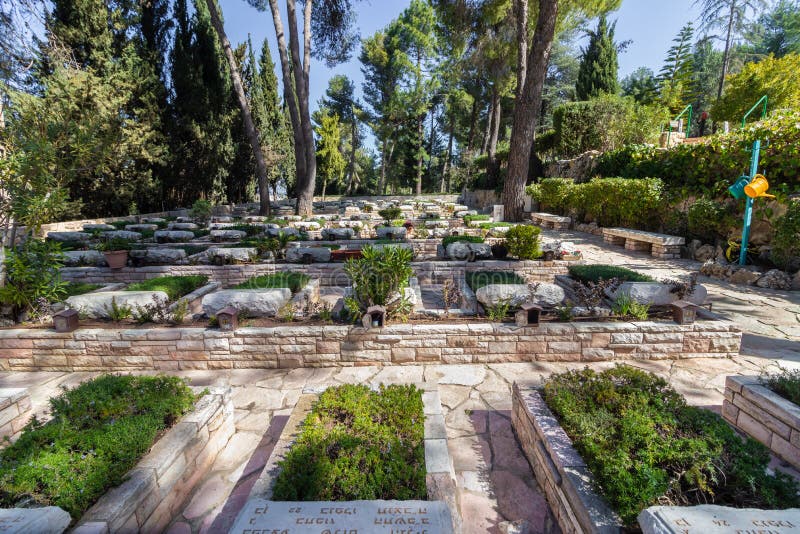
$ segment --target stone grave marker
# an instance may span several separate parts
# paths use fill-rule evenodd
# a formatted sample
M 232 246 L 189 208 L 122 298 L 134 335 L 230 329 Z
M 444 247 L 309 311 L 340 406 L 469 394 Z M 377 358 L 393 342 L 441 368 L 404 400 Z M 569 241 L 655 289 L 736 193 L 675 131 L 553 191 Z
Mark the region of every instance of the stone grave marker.
M 230 532 L 234 534 L 280 533 L 285 534 L 369 534 L 452 534 L 453 530 L 449 509 L 443 501 L 360 501 L 338 502 L 281 502 L 255 498 L 248 501 Z
M 638 520 L 644 534 L 726 534 L 730 533 L 751 534 L 784 534 L 800 532 L 800 509 L 775 510 L 741 509 L 715 505 L 700 505 L 691 507 L 653 506 L 642 511 L 638 516 Z
M 16 508 L 0 509 L 0 533 L 7 534 L 60 534 L 68 528 L 71 521 L 70 514 L 55 505 L 41 508 Z

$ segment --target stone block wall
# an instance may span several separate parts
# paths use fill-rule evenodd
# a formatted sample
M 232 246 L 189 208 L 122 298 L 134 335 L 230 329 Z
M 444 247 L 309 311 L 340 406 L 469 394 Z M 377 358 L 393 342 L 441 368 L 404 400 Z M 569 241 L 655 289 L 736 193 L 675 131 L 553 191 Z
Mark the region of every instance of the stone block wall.
M 31 401 L 29 393 L 26 388 L 0 388 L 0 438 L 12 438 L 18 434 L 28 422 L 32 414 L 31 407 Z
M 229 388 L 210 388 L 210 392 L 199 399 L 194 410 L 185 416 L 164 435 L 128 475 L 124 482 L 108 492 L 84 514 L 74 532 L 78 534 L 117 532 L 163 532 L 177 514 L 197 483 L 202 480 L 235 431 L 233 406 Z
M 583 460 L 573 447 L 570 439 L 558 423 L 539 393 L 534 387 L 514 383 L 512 396 L 512 424 L 525 454 L 529 462 L 563 534 L 577 534 L 603 532 L 608 534 L 621 532 L 620 520 L 601 497 L 593 490 L 591 473 Z
M 757 377 L 739 376 L 727 376 L 722 412 L 723 417 L 731 424 L 768 447 L 772 452 L 795 467 L 800 468 L 800 407 L 762 385 Z
M 345 272 L 343 263 L 321 263 L 308 265 L 263 263 L 219 266 L 205 265 L 172 265 L 139 267 L 135 268 L 129 267 L 114 270 L 100 267 L 70 267 L 61 269 L 62 278 L 67 281 L 93 283 L 136 282 L 167 275 L 207 275 L 210 282 L 218 282 L 224 287 L 230 287 L 241 283 L 252 277 L 283 271 L 302 271 L 314 279 L 319 279 L 321 287 L 339 286 L 343 288 L 351 284 Z M 466 271 L 513 271 L 534 281 L 552 282 L 555 276 L 568 274 L 568 267 L 571 262 L 559 261 L 496 261 L 490 260 L 467 263 L 463 261 L 436 261 L 414 262 L 412 266 L 418 279 L 423 283 L 441 283 L 446 279 L 463 278 Z
M 537 327 L 483 322 L 468 323 L 392 324 L 378 330 L 348 325 L 313 326 L 299 325 L 239 329 L 233 332 L 198 327 L 134 329 L 79 329 L 68 334 L 42 329 L 0 330 L 0 370 L 101 371 L 135 369 L 161 370 L 200 369 L 322 367 L 383 364 L 527 362 L 532 361 L 588 362 L 633 359 L 670 359 L 704 357 L 730 357 L 739 353 L 742 332 L 730 321 L 709 320 L 687 325 L 663 322 L 600 322 L 544 323 Z

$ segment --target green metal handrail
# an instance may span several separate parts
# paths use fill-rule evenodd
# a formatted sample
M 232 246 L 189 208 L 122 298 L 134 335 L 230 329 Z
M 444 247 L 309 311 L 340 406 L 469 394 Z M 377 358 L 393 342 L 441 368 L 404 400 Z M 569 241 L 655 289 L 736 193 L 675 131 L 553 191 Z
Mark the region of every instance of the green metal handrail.
M 676 117 L 670 121 L 668 135 L 666 145 L 668 149 L 672 131 L 672 127 L 671 125 L 672 121 L 676 121 L 680 119 L 688 110 L 687 133 L 687 137 L 689 137 L 691 132 L 692 117 L 693 109 L 692 104 L 688 104 Z
M 754 111 L 763 103 L 761 118 L 763 120 L 766 116 L 767 113 L 768 95 L 763 95 L 757 102 L 744 116 L 742 120 L 742 128 L 744 128 L 746 124 L 746 121 L 750 114 Z

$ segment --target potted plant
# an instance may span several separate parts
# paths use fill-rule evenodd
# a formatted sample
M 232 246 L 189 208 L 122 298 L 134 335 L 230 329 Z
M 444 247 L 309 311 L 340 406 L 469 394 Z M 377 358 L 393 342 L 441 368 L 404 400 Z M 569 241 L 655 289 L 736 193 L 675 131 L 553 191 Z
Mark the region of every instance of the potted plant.
M 119 269 L 127 265 L 128 257 L 131 246 L 129 240 L 117 237 L 99 242 L 95 249 L 101 251 L 105 257 L 108 264 L 111 269 Z

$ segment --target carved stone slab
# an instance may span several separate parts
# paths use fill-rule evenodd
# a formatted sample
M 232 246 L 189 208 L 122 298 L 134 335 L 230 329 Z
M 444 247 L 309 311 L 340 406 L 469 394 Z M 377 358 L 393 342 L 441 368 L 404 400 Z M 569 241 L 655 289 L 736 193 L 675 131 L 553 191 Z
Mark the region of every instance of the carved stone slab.
M 774 510 L 740 509 L 714 505 L 701 505 L 692 507 L 653 506 L 642 511 L 638 516 L 638 520 L 644 534 L 726 534 L 730 533 L 753 534 L 784 534 L 800 532 L 800 509 Z

